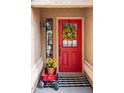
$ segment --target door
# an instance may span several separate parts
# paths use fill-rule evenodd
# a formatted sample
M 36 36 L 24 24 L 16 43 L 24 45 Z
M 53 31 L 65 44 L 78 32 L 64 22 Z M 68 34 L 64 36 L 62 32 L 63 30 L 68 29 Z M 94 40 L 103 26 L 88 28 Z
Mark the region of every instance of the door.
M 82 70 L 82 20 L 80 19 L 59 19 L 58 22 L 59 34 L 59 38 L 58 36 L 59 40 L 59 71 L 62 72 L 81 72 Z

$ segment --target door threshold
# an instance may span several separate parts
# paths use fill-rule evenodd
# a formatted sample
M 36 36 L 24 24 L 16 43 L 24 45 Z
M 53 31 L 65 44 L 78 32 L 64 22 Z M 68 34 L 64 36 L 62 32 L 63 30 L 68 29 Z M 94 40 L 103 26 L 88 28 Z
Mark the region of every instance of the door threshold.
M 81 72 L 59 72 L 59 76 L 67 77 L 71 76 L 78 77 L 83 76 L 85 75 Z

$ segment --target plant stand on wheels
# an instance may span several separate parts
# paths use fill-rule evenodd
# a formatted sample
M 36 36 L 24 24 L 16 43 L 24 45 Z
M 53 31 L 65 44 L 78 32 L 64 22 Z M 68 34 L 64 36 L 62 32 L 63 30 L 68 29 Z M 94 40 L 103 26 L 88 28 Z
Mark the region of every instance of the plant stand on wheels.
M 59 82 L 57 81 L 58 79 L 58 69 L 56 67 L 55 72 L 53 75 L 48 75 L 47 72 L 46 68 L 45 68 L 42 73 L 41 78 L 42 76 L 42 79 L 39 84 L 40 89 L 41 88 L 46 87 L 51 87 L 51 84 L 53 86 L 55 90 L 58 90 L 59 88 Z

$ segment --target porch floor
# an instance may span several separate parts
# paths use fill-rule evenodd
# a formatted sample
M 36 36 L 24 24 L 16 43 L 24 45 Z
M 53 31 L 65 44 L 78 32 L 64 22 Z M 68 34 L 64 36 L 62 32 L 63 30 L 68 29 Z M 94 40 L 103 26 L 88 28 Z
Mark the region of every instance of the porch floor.
M 91 86 L 87 85 L 90 83 L 84 83 L 86 82 L 82 83 L 81 82 L 86 78 L 82 78 L 85 77 L 84 74 L 80 73 L 69 73 L 71 72 L 67 73 L 68 72 L 64 73 L 60 72 L 62 73 L 59 73 L 59 78 L 61 79 L 57 79 L 60 80 L 63 78 L 64 80 L 64 81 L 62 79 L 62 82 L 60 81 L 58 82 L 60 83 L 64 82 L 63 83 L 64 83 L 64 86 L 66 85 L 65 84 L 66 82 L 68 86 L 69 83 L 74 83 L 70 85 L 76 85 L 77 87 L 74 86 L 73 87 L 63 87 L 59 87 L 59 90 L 54 90 L 54 88 L 46 87 L 48 88 L 38 88 L 37 86 L 35 93 L 47 93 L 45 92 L 50 93 L 93 93 L 93 88 L 92 90 Z M 73 81 L 69 82 L 68 81 L 71 80 L 75 81 L 75 82 L 71 82 Z M 77 86 L 77 85 L 79 82 L 79 85 Z M 73 77 L 73 79 L 70 78 Z M 67 78 L 67 82 L 66 79 L 66 77 Z M 76 82 L 75 79 L 75 77 L 76 78 Z M 60 78 L 61 76 L 62 78 Z M 78 86 L 80 86 L 79 88 Z
M 93 89 L 90 87 L 60 87 L 59 90 L 55 90 L 52 88 L 45 88 L 39 89 L 41 88 L 36 88 L 36 92 L 34 93 L 93 93 Z

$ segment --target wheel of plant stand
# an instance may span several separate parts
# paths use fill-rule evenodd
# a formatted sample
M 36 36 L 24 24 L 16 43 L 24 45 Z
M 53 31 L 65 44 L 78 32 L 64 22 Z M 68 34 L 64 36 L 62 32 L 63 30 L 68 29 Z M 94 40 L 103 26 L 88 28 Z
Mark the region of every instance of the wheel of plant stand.
M 59 84 L 56 80 L 56 83 L 54 85 L 54 89 L 57 90 L 59 89 Z
M 39 88 L 43 88 L 44 87 L 44 83 L 45 82 L 41 81 L 39 83 Z

